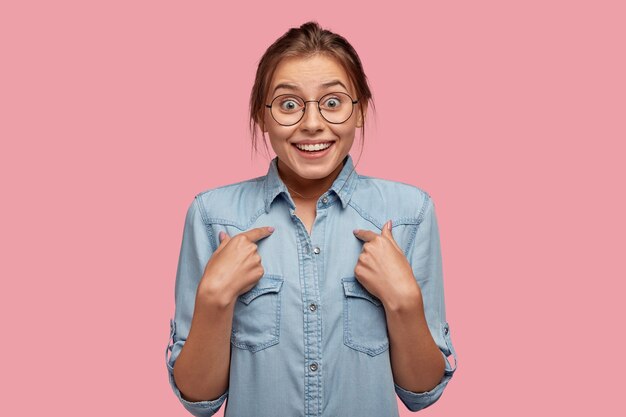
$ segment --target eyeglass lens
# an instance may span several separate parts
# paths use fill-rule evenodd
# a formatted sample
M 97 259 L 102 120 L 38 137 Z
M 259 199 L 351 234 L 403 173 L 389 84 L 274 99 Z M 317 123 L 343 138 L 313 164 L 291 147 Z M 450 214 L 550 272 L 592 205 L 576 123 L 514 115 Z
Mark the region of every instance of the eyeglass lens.
M 303 116 L 305 111 L 305 102 L 301 97 L 291 94 L 280 95 L 273 99 L 270 110 L 273 117 L 277 122 L 283 125 L 292 125 L 298 123 Z M 353 100 L 349 95 L 339 92 L 330 93 L 319 99 L 319 109 L 323 117 L 330 123 L 342 123 L 349 119 L 353 110 Z M 314 105 L 316 103 L 309 102 Z

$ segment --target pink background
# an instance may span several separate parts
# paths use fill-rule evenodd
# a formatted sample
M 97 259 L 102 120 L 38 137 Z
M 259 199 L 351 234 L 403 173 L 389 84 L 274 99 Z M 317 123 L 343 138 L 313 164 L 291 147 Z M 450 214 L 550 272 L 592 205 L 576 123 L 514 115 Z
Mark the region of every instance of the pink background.
M 174 305 L 174 281 L 185 211 L 195 194 L 205 189 L 266 174 L 268 158 L 251 155 L 247 122 L 247 104 L 256 64 L 266 47 L 289 28 L 311 19 L 347 37 L 360 53 L 375 96 L 377 121 L 369 127 L 359 173 L 415 184 L 430 192 L 436 203 L 442 239 L 448 321 L 459 358 L 459 369 L 439 402 L 419 415 L 428 416 L 622 415 L 624 364 L 624 259 L 625 237 L 624 159 L 626 88 L 624 2 L 613 1 L 500 1 L 382 2 L 375 6 L 361 2 L 244 2 L 80 1 L 14 1 L 0 5 L 0 116 L 2 203 L 1 309 L 4 319 L 2 349 L 3 388 L 2 415 L 127 416 L 188 416 L 169 388 L 164 357 Z

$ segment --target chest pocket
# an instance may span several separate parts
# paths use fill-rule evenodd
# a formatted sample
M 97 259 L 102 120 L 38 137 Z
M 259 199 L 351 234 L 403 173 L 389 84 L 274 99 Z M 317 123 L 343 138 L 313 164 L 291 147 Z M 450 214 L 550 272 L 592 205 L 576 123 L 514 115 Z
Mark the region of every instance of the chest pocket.
M 381 301 L 366 290 L 358 281 L 355 277 L 346 277 L 341 279 L 344 293 L 344 308 L 343 313 L 344 317 L 344 344 L 355 350 L 366 353 L 371 356 L 377 355 L 383 352 L 389 348 L 389 342 L 384 308 Z
M 283 280 L 281 276 L 267 274 L 262 277 L 252 289 L 238 297 L 234 310 L 231 338 L 231 344 L 238 348 L 256 352 L 269 347 L 278 343 L 280 334 L 281 291 Z

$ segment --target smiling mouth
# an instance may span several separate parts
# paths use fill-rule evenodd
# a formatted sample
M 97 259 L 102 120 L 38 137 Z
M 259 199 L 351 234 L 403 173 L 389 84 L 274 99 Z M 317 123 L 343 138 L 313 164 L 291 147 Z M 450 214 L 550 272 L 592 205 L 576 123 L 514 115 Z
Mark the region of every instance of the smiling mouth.
M 320 152 L 325 150 L 329 148 L 333 145 L 334 142 L 322 142 L 324 143 L 314 144 L 293 144 L 296 148 L 302 151 L 310 153 Z

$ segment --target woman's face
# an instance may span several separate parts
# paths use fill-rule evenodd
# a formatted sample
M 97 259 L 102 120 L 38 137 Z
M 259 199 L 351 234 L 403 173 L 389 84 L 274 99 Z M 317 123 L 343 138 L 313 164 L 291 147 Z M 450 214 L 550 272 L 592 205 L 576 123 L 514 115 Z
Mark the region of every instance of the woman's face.
M 290 126 L 282 126 L 273 119 L 269 108 L 265 108 L 263 131 L 268 133 L 272 147 L 279 160 L 279 169 L 286 177 L 296 181 L 322 179 L 340 171 L 338 167 L 349 152 L 354 140 L 356 128 L 362 126 L 362 114 L 357 104 L 348 120 L 341 124 L 332 124 L 325 120 L 320 113 L 315 102 L 306 103 L 306 112 L 297 124 Z M 270 104 L 276 96 L 286 94 L 295 94 L 305 100 L 318 100 L 326 94 L 333 92 L 345 92 L 355 99 L 356 93 L 343 67 L 335 59 L 322 55 L 315 55 L 308 58 L 286 58 L 280 61 L 273 75 L 266 103 Z M 303 142 L 312 143 L 332 143 L 330 148 L 316 155 L 299 150 L 294 144 Z M 272 106 L 279 106 L 278 99 Z M 286 106 L 291 105 L 285 101 Z

